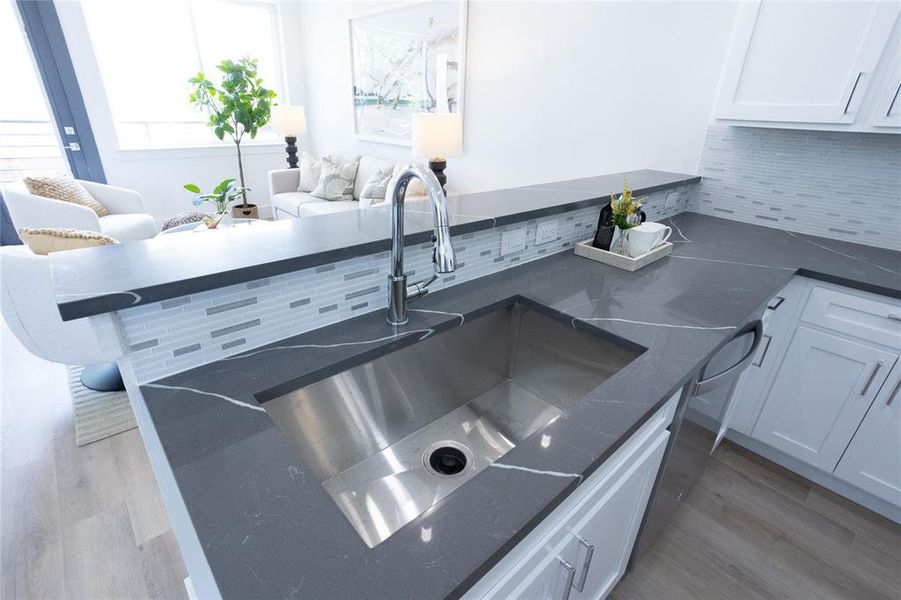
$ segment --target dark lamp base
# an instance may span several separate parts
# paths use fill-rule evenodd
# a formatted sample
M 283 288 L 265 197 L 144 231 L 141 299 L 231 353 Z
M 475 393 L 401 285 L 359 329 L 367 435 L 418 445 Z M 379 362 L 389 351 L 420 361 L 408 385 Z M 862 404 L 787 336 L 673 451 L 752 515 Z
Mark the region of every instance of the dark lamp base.
M 428 164 L 429 168 L 433 171 L 442 188 L 442 191 L 445 191 L 445 186 L 447 181 L 447 177 L 444 173 L 448 162 L 442 158 L 434 158 L 429 160 Z
M 297 137 L 291 136 L 284 138 L 286 143 L 287 161 L 289 168 L 298 168 L 297 147 L 296 145 Z

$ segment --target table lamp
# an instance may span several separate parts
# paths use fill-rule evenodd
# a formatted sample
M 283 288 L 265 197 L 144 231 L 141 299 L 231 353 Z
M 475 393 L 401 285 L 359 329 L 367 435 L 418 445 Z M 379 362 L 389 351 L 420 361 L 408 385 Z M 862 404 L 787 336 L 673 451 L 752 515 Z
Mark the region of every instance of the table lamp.
M 443 190 L 447 180 L 444 173 L 447 163 L 446 158 L 462 155 L 462 119 L 460 114 L 454 113 L 418 113 L 413 115 L 413 156 L 429 157 L 428 165 L 435 174 Z
M 286 143 L 287 161 L 290 168 L 297 168 L 298 164 L 296 140 L 298 136 L 306 133 L 306 125 L 304 108 L 302 106 L 278 105 L 271 108 L 271 124 L 273 129 L 281 135 L 283 135 Z

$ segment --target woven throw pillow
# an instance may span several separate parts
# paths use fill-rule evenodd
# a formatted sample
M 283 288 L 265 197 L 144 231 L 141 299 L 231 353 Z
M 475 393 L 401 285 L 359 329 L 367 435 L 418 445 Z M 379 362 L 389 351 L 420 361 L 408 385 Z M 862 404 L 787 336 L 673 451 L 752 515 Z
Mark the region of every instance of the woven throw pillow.
M 167 220 L 162 226 L 161 231 L 165 231 L 172 228 L 191 223 L 200 223 L 206 215 L 203 213 L 195 211 L 188 211 L 176 215 Z
M 367 208 L 372 205 L 385 201 L 388 184 L 392 176 L 392 173 L 387 173 L 381 170 L 376 170 L 370 177 L 365 184 L 360 195 L 360 208 Z
M 20 238 L 35 254 L 46 255 L 53 252 L 117 244 L 118 240 L 102 233 L 90 231 L 60 228 L 19 228 L 18 233 Z
M 346 201 L 353 200 L 353 191 L 354 181 L 359 162 L 335 162 L 329 157 L 324 157 L 321 162 L 320 177 L 315 189 L 311 191 L 311 195 L 331 201 L 341 200 Z
M 317 186 L 320 176 L 321 163 L 306 151 L 303 150 L 299 164 L 299 181 L 298 192 L 311 192 Z
M 101 203 L 94 199 L 78 181 L 66 176 L 45 176 L 43 177 L 24 177 L 24 184 L 31 194 L 84 206 L 94 211 L 98 217 L 109 216 L 109 212 Z

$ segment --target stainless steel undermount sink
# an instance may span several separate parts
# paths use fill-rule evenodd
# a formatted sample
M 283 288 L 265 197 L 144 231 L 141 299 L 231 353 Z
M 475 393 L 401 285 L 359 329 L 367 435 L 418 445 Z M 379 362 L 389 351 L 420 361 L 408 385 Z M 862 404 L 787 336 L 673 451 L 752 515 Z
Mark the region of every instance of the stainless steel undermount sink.
M 458 327 L 328 378 L 264 402 L 263 406 L 366 543 L 373 548 L 455 490 L 532 434 L 542 429 L 590 391 L 632 361 L 640 352 L 573 327 L 518 303 L 491 311 Z

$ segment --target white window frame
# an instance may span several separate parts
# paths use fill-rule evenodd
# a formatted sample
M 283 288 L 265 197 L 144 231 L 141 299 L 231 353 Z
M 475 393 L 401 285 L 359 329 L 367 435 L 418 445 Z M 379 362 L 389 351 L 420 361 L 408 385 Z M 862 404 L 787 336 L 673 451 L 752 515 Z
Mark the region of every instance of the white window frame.
M 210 129 L 210 142 L 182 143 L 163 142 L 158 144 L 123 144 L 115 108 L 110 106 L 109 110 L 117 145 L 116 151 L 124 160 L 147 160 L 173 158 L 173 151 L 184 157 L 231 155 L 234 151 L 234 143 L 229 139 L 218 140 Z M 217 0 L 224 3 L 265 7 L 271 10 L 271 25 L 274 36 L 276 86 L 279 90 L 278 101 L 285 104 L 289 103 L 282 19 L 281 4 L 279 0 Z M 260 141 L 249 138 L 241 143 L 242 154 L 252 155 L 274 153 L 276 148 L 281 148 L 284 144 L 281 139 Z M 195 21 L 194 0 L 185 0 L 188 4 L 188 10 L 191 21 L 190 25 L 194 35 L 193 44 L 197 62 L 202 72 L 208 72 L 202 60 Z M 105 99 L 109 104 L 109 95 L 106 91 L 105 75 L 92 42 L 92 48 L 104 90 Z M 202 117 L 198 122 L 205 123 L 206 119 Z M 87 30 L 90 38 L 90 26 Z M 201 117 L 205 113 L 197 112 Z M 214 69 L 216 65 L 208 65 Z

